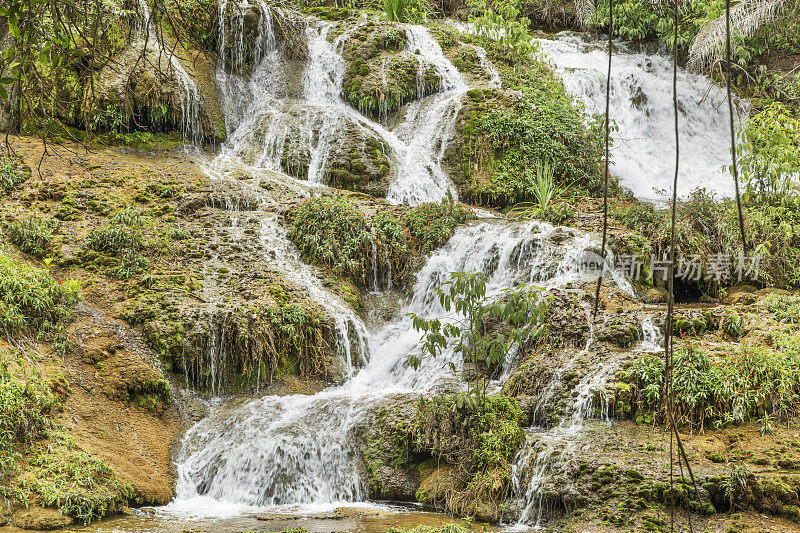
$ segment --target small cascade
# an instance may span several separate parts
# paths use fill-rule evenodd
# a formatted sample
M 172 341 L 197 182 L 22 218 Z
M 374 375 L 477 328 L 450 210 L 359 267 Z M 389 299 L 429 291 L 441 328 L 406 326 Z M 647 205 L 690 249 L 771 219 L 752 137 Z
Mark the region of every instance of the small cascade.
M 431 65 L 442 80 L 442 88 L 440 92 L 412 103 L 407 110 L 403 121 L 393 131 L 404 145 L 398 151 L 399 159 L 398 178 L 391 184 L 387 193 L 387 199 L 392 202 L 414 205 L 424 201 L 437 200 L 450 193 L 455 195 L 455 191 L 449 178 L 440 167 L 448 143 L 453 135 L 457 118 L 462 105 L 462 99 L 469 87 L 457 68 L 445 57 L 439 45 L 423 26 L 406 26 L 406 50 L 418 53 L 420 64 Z
M 483 69 L 489 77 L 489 88 L 502 88 L 502 81 L 499 73 L 487 56 L 487 54 L 484 48 L 477 46 L 473 46 Z
M 217 504 L 258 507 L 289 504 L 306 505 L 361 500 L 366 496 L 358 472 L 352 432 L 370 411 L 392 394 L 423 391 L 457 382 L 463 361 L 450 350 L 433 359 L 420 353 L 419 334 L 413 327 L 409 312 L 428 318 L 449 319 L 433 292 L 456 271 L 480 271 L 488 276 L 487 296 L 498 297 L 506 289 L 526 282 L 552 288 L 589 279 L 577 259 L 598 245 L 595 237 L 541 223 L 506 223 L 490 219 L 459 228 L 449 242 L 431 255 L 419 273 L 411 296 L 393 318 L 371 336 L 371 350 L 365 353 L 366 364 L 345 383 L 314 395 L 272 396 L 219 408 L 188 431 L 177 461 L 179 476 L 175 509 L 203 509 L 212 500 Z M 417 372 L 407 364 L 407 357 L 414 352 L 422 355 L 422 366 Z M 264 235 L 280 248 L 280 233 L 268 232 Z M 595 388 L 599 383 L 591 382 L 585 387 Z
M 293 62 L 285 56 L 274 36 L 273 24 L 269 22 L 272 8 L 261 6 L 258 48 L 252 55 L 259 58 L 248 77 L 242 73 L 247 70 L 239 64 L 246 48 L 242 41 L 234 45 L 231 40 L 245 40 L 244 23 L 238 18 L 220 12 L 220 24 L 223 29 L 220 47 L 231 59 L 229 65 L 218 68 L 217 77 L 225 98 L 224 106 L 229 137 L 220 158 L 253 168 L 284 172 L 314 184 L 326 183 L 331 168 L 331 154 L 341 143 L 343 137 L 356 135 L 363 142 L 374 139 L 382 144 L 392 162 L 394 178 L 386 195 L 390 202 L 412 204 L 437 199 L 456 192 L 440 165 L 447 145 L 452 137 L 462 98 L 469 88 L 460 73 L 444 55 L 436 41 L 423 26 L 405 25 L 405 52 L 416 57 L 421 73 L 432 68 L 441 81 L 441 91 L 421 98 L 409 105 L 399 122 L 391 129 L 361 114 L 342 99 L 342 82 L 346 65 L 339 52 L 349 36 L 348 31 L 331 40 L 327 38 L 335 24 L 308 19 L 305 29 L 308 54 L 301 75 L 292 75 Z M 249 9 L 246 0 L 241 0 L 235 13 L 242 13 Z
M 556 506 L 558 502 L 549 501 L 547 495 L 547 484 L 571 464 L 577 444 L 581 442 L 583 430 L 587 421 L 592 419 L 609 422 L 609 405 L 605 390 L 606 384 L 618 367 L 618 361 L 613 359 L 602 363 L 599 367 L 585 376 L 574 388 L 568 397 L 573 399 L 562 415 L 560 423 L 552 428 L 534 427 L 528 430 L 525 444 L 519 453 L 512 468 L 512 484 L 522 508 L 516 523 L 512 529 L 526 530 L 530 527 L 540 528 L 549 508 Z M 544 394 L 552 394 L 552 390 L 561 384 L 563 372 L 557 372 L 552 379 L 558 383 L 546 388 Z M 593 342 L 591 330 L 586 349 L 581 352 L 570 362 L 569 366 L 586 354 L 589 346 Z
M 141 11 L 142 26 L 138 28 L 146 45 L 152 38 L 161 49 L 161 53 L 167 54 L 178 84 L 182 115 L 181 124 L 181 130 L 185 140 L 194 145 L 201 144 L 203 137 L 203 130 L 200 119 L 200 111 L 202 103 L 199 90 L 193 79 L 189 75 L 172 50 L 164 46 L 151 20 L 151 12 L 146 0 L 139 0 L 138 4 Z
M 640 334 L 640 343 L 639 350 L 646 352 L 656 352 L 663 351 L 663 336 L 660 330 L 654 324 L 652 316 L 646 316 L 641 323 Z
M 613 56 L 610 116 L 620 129 L 614 136 L 612 172 L 640 199 L 658 199 L 671 189 L 674 170 L 675 143 L 673 130 L 665 125 L 673 122 L 672 79 L 672 56 L 664 53 L 647 53 L 630 43 L 614 42 L 617 53 Z M 724 90 L 706 76 L 693 74 L 678 68 L 678 101 L 680 128 L 681 158 L 678 193 L 683 197 L 696 188 L 700 187 L 729 196 L 733 189 L 732 177 L 721 167 L 730 163 L 729 148 L 728 117 Z M 607 46 L 604 42 L 590 41 L 583 35 L 563 31 L 553 39 L 538 39 L 543 55 L 555 64 L 568 91 L 583 100 L 590 114 L 605 113 Z

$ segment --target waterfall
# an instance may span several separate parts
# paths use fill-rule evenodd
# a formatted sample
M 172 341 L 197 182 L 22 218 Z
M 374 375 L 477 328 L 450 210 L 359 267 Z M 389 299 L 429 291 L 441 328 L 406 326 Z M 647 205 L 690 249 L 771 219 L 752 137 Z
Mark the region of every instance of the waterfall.
M 656 352 L 664 350 L 662 344 L 663 344 L 664 340 L 660 330 L 655 325 L 651 316 L 646 316 L 641 323 L 640 340 L 640 350 L 646 352 Z
M 245 188 L 259 204 L 245 215 L 259 219 L 258 239 L 269 266 L 320 304 L 335 321 L 336 345 L 346 381 L 312 395 L 268 396 L 219 402 L 208 417 L 188 430 L 177 456 L 177 498 L 167 509 L 177 513 L 210 516 L 284 506 L 307 510 L 338 503 L 363 501 L 368 496 L 358 471 L 355 431 L 365 418 L 393 396 L 462 385 L 463 360 L 450 349 L 434 358 L 421 352 L 420 337 L 408 315 L 449 320 L 434 292 L 455 272 L 483 272 L 487 277 L 487 298 L 498 298 L 505 290 L 524 284 L 568 290 L 595 280 L 583 265 L 597 262 L 598 237 L 545 223 L 484 219 L 459 227 L 449 242 L 428 256 L 395 316 L 371 332 L 344 301 L 326 289 L 314 268 L 303 263 L 277 219 L 276 199 L 240 174 L 268 179 L 301 197 L 324 184 L 331 154 L 348 128 L 381 141 L 390 153 L 395 175 L 386 195 L 391 202 L 412 204 L 438 199 L 454 189 L 440 165 L 468 86 L 428 32 L 422 26 L 404 25 L 407 52 L 417 58 L 420 69 L 432 67 L 441 80 L 441 90 L 410 103 L 392 125 L 370 120 L 343 101 L 341 94 L 345 63 L 340 53 L 348 33 L 332 37 L 335 24 L 310 18 L 302 26 L 309 53 L 301 68 L 297 60 L 288 58 L 275 37 L 272 18 L 276 11 L 257 0 L 226 0 L 220 7 L 221 55 L 231 59 L 216 72 L 223 93 L 228 139 L 206 170 L 223 196 L 226 188 Z M 546 483 L 574 452 L 587 419 L 609 420 L 604 388 L 622 362 L 613 358 L 595 364 L 574 388 L 557 426 L 528 428 L 528 442 L 516 459 L 512 481 L 522 509 L 518 525 L 541 524 Z M 645 71 L 664 67 L 661 57 L 630 53 L 616 61 L 646 74 L 639 105 L 647 110 L 623 125 L 624 113 L 617 109 L 620 125 L 641 133 L 644 139 L 618 138 L 615 150 L 617 170 L 626 185 L 636 186 L 632 173 L 640 155 L 651 169 L 668 169 L 662 153 L 648 145 L 661 142 L 650 130 L 656 114 L 663 119 L 662 101 L 668 93 Z M 603 53 L 570 36 L 541 44 L 558 63 L 569 88 L 586 99 L 589 110 L 602 87 L 595 84 L 594 55 Z M 558 369 L 540 395 L 534 419 L 540 422 L 543 409 L 563 384 L 566 372 L 589 356 L 588 347 Z M 261 14 L 254 51 L 247 49 L 244 13 L 255 5 Z M 217 228 L 217 238 L 239 238 L 238 205 L 224 197 L 231 214 L 230 226 Z M 683 104 L 688 115 L 710 113 L 714 95 L 699 105 L 691 94 Z M 621 84 L 615 91 L 614 107 L 631 107 L 632 88 Z M 642 351 L 659 341 L 651 321 L 642 322 Z M 618 288 L 633 295 L 630 283 L 610 267 L 605 272 Z M 569 67 L 570 53 L 590 57 L 591 68 Z M 479 59 L 496 87 L 500 78 L 480 49 Z M 718 164 L 705 158 L 698 183 Z M 406 360 L 410 354 L 421 356 L 421 367 L 416 372 Z M 680 74 L 695 81 L 692 90 L 701 86 L 704 78 Z M 224 354 L 216 352 L 212 360 L 224 365 Z M 659 185 L 660 174 L 648 181 Z M 588 344 L 594 340 L 591 324 Z M 379 290 L 374 270 L 373 287 Z
M 600 363 L 594 371 L 587 373 L 566 397 L 571 399 L 558 424 L 551 428 L 537 426 L 529 429 L 526 438 L 526 444 L 518 453 L 512 472 L 512 486 L 522 507 L 517 522 L 509 529 L 516 530 L 526 530 L 531 526 L 540 529 L 548 503 L 544 497 L 547 484 L 558 470 L 564 468 L 575 455 L 576 447 L 583 439 L 582 431 L 588 420 L 597 419 L 610 424 L 608 397 L 605 388 L 609 380 L 619 368 L 622 356 L 618 355 Z M 534 412 L 534 422 L 541 422 L 543 408 L 552 398 L 554 393 L 562 383 L 562 376 L 588 354 L 594 339 L 593 325 L 586 310 L 590 334 L 585 348 L 557 370 L 541 393 Z M 661 332 L 654 326 L 651 316 L 646 316 L 641 323 L 641 342 L 636 351 L 647 353 L 661 350 Z
M 363 139 L 376 138 L 390 150 L 394 179 L 388 189 L 387 198 L 390 202 L 412 204 L 441 198 L 456 191 L 440 165 L 448 142 L 452 138 L 462 98 L 469 88 L 458 70 L 447 60 L 438 44 L 423 26 L 403 25 L 406 36 L 405 53 L 415 56 L 421 69 L 432 67 L 442 81 L 440 92 L 422 97 L 408 106 L 400 122 L 391 129 L 364 116 L 345 102 L 341 97 L 345 63 L 339 52 L 350 34 L 346 32 L 331 40 L 327 38 L 334 24 L 310 19 L 306 27 L 308 57 L 299 79 L 292 83 L 291 63 L 283 54 L 273 34 L 272 24 L 265 21 L 260 24 L 260 58 L 249 77 L 243 75 L 240 68 L 219 67 L 217 77 L 225 99 L 224 106 L 229 137 L 220 157 L 232 163 L 249 167 L 287 173 L 313 184 L 323 184 L 330 169 L 330 153 L 350 131 L 355 131 Z M 227 22 L 221 13 L 220 24 L 227 39 L 245 37 L 239 23 Z M 270 19 L 271 9 L 263 5 L 261 20 Z M 220 46 L 239 50 L 244 45 L 232 45 L 224 39 Z
M 612 171 L 638 198 L 657 199 L 664 196 L 664 191 L 671 191 L 674 174 L 675 145 L 673 125 L 672 74 L 672 57 L 662 53 L 646 53 L 629 43 L 614 42 L 617 53 L 613 55 L 610 116 L 619 128 L 619 132 L 613 132 Z M 725 195 L 732 195 L 733 179 L 722 167 L 730 164 L 730 141 L 725 91 L 706 76 L 693 74 L 679 68 L 677 81 L 681 155 L 678 194 L 683 197 L 696 188 L 701 187 Z M 581 34 L 564 32 L 552 39 L 538 39 L 542 52 L 557 68 L 568 91 L 583 100 L 589 113 L 596 114 L 605 112 L 606 72 L 608 63 L 607 44 L 588 40 Z
M 313 395 L 273 396 L 217 407 L 208 418 L 189 429 L 178 456 L 177 500 L 170 506 L 177 511 L 197 513 L 227 505 L 242 509 L 279 505 L 313 505 L 364 500 L 366 494 L 359 476 L 352 432 L 364 416 L 392 394 L 423 391 L 457 381 L 463 362 L 451 349 L 435 359 L 420 353 L 420 334 L 413 328 L 409 313 L 429 318 L 448 319 L 433 292 L 455 271 L 480 271 L 487 275 L 487 297 L 496 298 L 506 289 L 525 282 L 548 288 L 591 280 L 591 274 L 583 271 L 578 260 L 597 246 L 597 238 L 574 230 L 566 230 L 541 223 L 511 223 L 488 219 L 459 228 L 447 244 L 429 257 L 418 276 L 410 297 L 391 320 L 371 335 L 371 349 L 366 365 L 343 384 Z M 414 352 L 422 356 L 422 366 L 417 372 L 407 364 L 407 357 Z
M 407 40 L 406 49 L 419 54 L 419 61 L 432 65 L 442 79 L 442 91 L 429 97 L 418 100 L 410 105 L 401 124 L 394 130 L 403 145 L 397 148 L 401 154 L 397 179 L 391 184 L 386 198 L 393 203 L 415 204 L 444 197 L 449 192 L 455 195 L 455 190 L 450 180 L 441 168 L 441 164 L 447 144 L 452 137 L 463 97 L 469 88 L 459 71 L 444 55 L 439 45 L 423 27 L 408 25 L 406 29 Z

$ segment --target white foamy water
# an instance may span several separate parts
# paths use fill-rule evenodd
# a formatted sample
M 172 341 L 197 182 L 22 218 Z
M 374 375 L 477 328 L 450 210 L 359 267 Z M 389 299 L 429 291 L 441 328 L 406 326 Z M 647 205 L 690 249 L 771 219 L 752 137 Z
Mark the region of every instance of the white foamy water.
M 672 191 L 675 153 L 671 55 L 641 52 L 634 45 L 614 42 L 617 52 L 613 53 L 610 116 L 620 129 L 613 133 L 612 172 L 638 197 L 644 199 L 660 199 L 663 191 Z M 730 164 L 730 139 L 725 91 L 706 76 L 694 74 L 678 68 L 678 99 L 681 154 L 678 194 L 684 197 L 695 188 L 702 187 L 729 197 L 733 191 L 733 179 L 722 167 Z M 543 53 L 557 68 L 568 91 L 585 102 L 588 113 L 601 114 L 605 112 L 607 49 L 605 42 L 587 41 L 584 35 L 565 32 L 552 39 L 538 39 Z
M 366 495 L 358 470 L 353 430 L 370 411 L 393 394 L 426 391 L 444 384 L 459 386 L 460 357 L 448 350 L 435 359 L 419 353 L 420 334 L 414 330 L 408 314 L 449 320 L 433 292 L 455 271 L 482 272 L 488 276 L 487 297 L 497 297 L 503 290 L 526 282 L 548 287 L 590 280 L 592 276 L 580 270 L 580 259 L 597 245 L 597 239 L 582 233 L 536 223 L 512 224 L 496 221 L 480 221 L 461 228 L 446 245 L 431 255 L 419 274 L 411 296 L 394 318 L 371 335 L 368 363 L 347 382 L 314 395 L 271 396 L 235 404 L 224 404 L 188 431 L 179 454 L 177 498 L 170 508 L 182 514 L 207 505 L 209 499 L 241 510 L 288 505 L 314 505 L 365 500 Z M 423 357 L 422 367 L 416 371 L 408 365 L 407 357 L 414 352 Z M 551 241 L 557 235 L 558 246 Z

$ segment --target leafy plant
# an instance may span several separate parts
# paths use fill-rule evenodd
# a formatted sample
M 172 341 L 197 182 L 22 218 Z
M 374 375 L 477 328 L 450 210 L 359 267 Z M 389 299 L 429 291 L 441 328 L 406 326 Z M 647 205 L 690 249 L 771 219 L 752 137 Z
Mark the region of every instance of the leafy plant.
M 434 291 L 444 311 L 450 314 L 446 318 L 426 319 L 411 313 L 414 328 L 422 334 L 422 353 L 435 357 L 448 350 L 477 368 L 486 368 L 492 373 L 502 364 L 512 347 L 526 344 L 538 338 L 545 330 L 546 305 L 536 290 L 527 287 L 505 291 L 501 298 L 489 302 L 486 296 L 486 283 L 488 279 L 483 273 L 451 273 L 451 279 Z M 486 379 L 480 377 L 472 385 L 472 393 L 480 404 L 485 401 Z M 422 355 L 410 354 L 409 362 L 416 370 L 422 365 Z
M 429 4 L 424 0 L 383 0 L 383 7 L 387 20 L 395 22 L 421 23 L 425 21 L 430 10 Z
M 444 244 L 453 234 L 457 226 L 475 217 L 474 212 L 467 206 L 448 196 L 439 202 L 423 203 L 409 210 L 405 216 L 405 221 L 421 252 L 426 253 Z
M 549 163 L 545 162 L 540 162 L 536 164 L 535 176 L 531 182 L 531 189 L 540 207 L 544 210 L 548 210 L 552 201 L 556 194 L 556 189 L 553 176 L 553 170 Z
M 775 417 L 787 418 L 797 413 L 800 406 L 800 370 L 795 359 L 800 353 L 800 340 L 793 335 L 775 334 L 775 349 L 757 345 L 742 345 L 738 351 L 721 358 L 713 357 L 692 343 L 684 342 L 677 346 L 674 354 L 672 382 L 679 421 L 702 428 L 708 420 L 718 426 L 730 423 L 739 423 L 749 420 L 771 420 Z M 638 360 L 631 366 L 630 375 L 639 388 L 641 405 L 654 409 L 661 405 L 661 387 L 663 380 L 663 362 L 653 355 Z
M 522 15 L 519 0 L 502 0 L 491 2 L 484 0 L 468 0 L 467 4 L 471 9 L 470 21 L 474 24 L 478 35 L 485 38 L 495 40 L 514 59 L 523 59 L 536 50 L 536 44 L 528 33 L 529 19 Z
M 140 213 L 132 207 L 117 214 L 110 219 L 108 224 L 96 228 L 91 231 L 88 238 L 88 244 L 91 249 L 99 252 L 103 252 L 115 255 L 125 250 L 130 249 L 136 250 L 140 249 L 143 243 L 143 222 Z
M 127 484 L 120 482 L 112 469 L 105 463 L 94 456 L 79 450 L 70 442 L 62 438 L 51 444 L 30 459 L 30 475 L 21 478 L 22 486 L 39 494 L 44 504 L 53 507 L 85 524 L 111 514 L 117 513 L 133 494 L 133 489 Z
M 59 230 L 61 223 L 59 220 L 51 218 L 38 218 L 30 216 L 22 220 L 13 221 L 5 225 L 5 230 L 12 242 L 19 247 L 22 251 L 38 257 L 44 256 L 47 252 L 53 237 L 53 234 Z
M 72 308 L 79 298 L 78 282 L 71 280 L 65 283 L 57 282 L 46 269 L 37 268 L 0 251 L 0 328 L 8 335 L 26 331 L 50 337 L 63 335 L 63 327 L 73 316 Z
M 782 104 L 773 102 L 756 115 L 750 117 L 739 133 L 740 143 L 738 147 L 739 161 L 747 194 L 772 203 L 784 196 L 800 194 L 800 121 Z
M 0 191 L 6 191 L 15 188 L 26 181 L 29 177 L 30 172 L 29 169 L 22 167 L 19 159 L 4 154 L 0 156 Z
M 367 269 L 372 241 L 372 235 L 365 215 L 356 204 L 342 196 L 337 196 L 313 198 L 302 203 L 295 212 L 289 237 L 298 247 L 303 255 L 315 263 L 330 268 L 335 274 L 351 277 L 361 282 L 366 281 Z

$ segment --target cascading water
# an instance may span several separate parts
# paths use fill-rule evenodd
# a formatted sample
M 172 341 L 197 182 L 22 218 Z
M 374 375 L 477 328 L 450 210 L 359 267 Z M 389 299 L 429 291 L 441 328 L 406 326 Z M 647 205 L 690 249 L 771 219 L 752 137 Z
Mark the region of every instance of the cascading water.
M 447 244 L 428 257 L 406 302 L 390 321 L 371 333 L 349 307 L 323 287 L 313 268 L 303 264 L 276 219 L 274 198 L 253 184 L 248 192 L 258 198 L 259 206 L 247 215 L 260 218 L 260 243 L 271 265 L 287 279 L 302 288 L 336 320 L 337 344 L 347 380 L 342 384 L 313 395 L 273 396 L 221 404 L 188 432 L 179 451 L 177 497 L 169 508 L 176 512 L 219 516 L 225 512 L 287 505 L 304 507 L 365 500 L 366 495 L 359 476 L 353 431 L 365 417 L 393 394 L 416 393 L 445 385 L 458 385 L 462 361 L 451 351 L 434 358 L 423 356 L 419 372 L 407 365 L 406 356 L 419 352 L 419 337 L 408 314 L 447 320 L 434 291 L 456 271 L 481 271 L 488 276 L 487 297 L 496 297 L 505 289 L 526 283 L 547 287 L 565 287 L 594 279 L 580 265 L 593 260 L 597 237 L 547 224 L 484 220 L 459 228 Z M 286 57 L 272 31 L 272 9 L 259 1 L 230 0 L 222 4 L 220 55 L 232 59 L 218 71 L 229 138 L 207 170 L 217 184 L 241 188 L 249 185 L 236 177 L 239 170 L 277 183 L 299 195 L 308 195 L 309 184 L 323 184 L 330 153 L 344 126 L 380 139 L 390 151 L 397 175 L 387 194 L 391 201 L 411 204 L 441 198 L 453 189 L 440 164 L 447 143 L 452 134 L 467 84 L 424 27 L 405 25 L 406 53 L 413 53 L 422 68 L 430 65 L 441 79 L 441 91 L 412 102 L 391 129 L 360 114 L 340 98 L 344 63 L 339 51 L 348 33 L 328 40 L 333 25 L 308 18 L 303 27 L 309 53 L 302 70 Z M 543 490 L 555 466 L 571 453 L 587 418 L 609 418 L 602 389 L 620 362 L 612 358 L 579 382 L 558 426 L 549 429 L 533 428 L 529 433 L 529 445 L 520 452 L 512 479 L 523 509 L 518 524 L 537 524 L 542 520 Z M 261 14 L 255 51 L 244 49 L 244 12 L 255 5 Z M 543 405 L 554 392 L 571 362 L 566 362 L 539 399 Z M 237 213 L 233 209 L 229 228 L 220 228 L 220 238 L 237 238 Z M 285 176 L 293 165 L 307 165 L 307 181 Z M 622 290 L 633 293 L 629 283 L 610 268 L 605 271 Z M 500 80 L 479 49 L 478 54 L 495 87 Z M 629 152 L 617 147 L 617 165 L 624 169 Z M 650 342 L 650 328 L 643 324 L 644 342 Z
M 394 163 L 394 179 L 386 195 L 390 202 L 412 204 L 443 197 L 455 190 L 440 165 L 447 144 L 453 133 L 462 97 L 469 88 L 458 70 L 447 60 L 438 44 L 423 26 L 405 25 L 406 51 L 417 59 L 421 69 L 432 68 L 441 81 L 441 91 L 421 98 L 409 106 L 402 119 L 392 130 L 364 116 L 345 102 L 341 97 L 345 63 L 338 51 L 351 34 L 346 31 L 330 42 L 328 36 L 334 24 L 312 20 L 306 21 L 308 57 L 300 79 L 293 83 L 289 64 L 273 34 L 272 24 L 267 22 L 273 9 L 258 3 L 262 15 L 259 30 L 258 50 L 252 73 L 245 78 L 241 66 L 220 67 L 217 77 L 226 101 L 224 106 L 230 139 L 220 158 L 235 164 L 281 172 L 305 178 L 311 183 L 323 184 L 330 169 L 329 156 L 344 136 L 354 131 L 363 139 L 376 138 L 387 148 Z M 227 36 L 220 45 L 234 51 L 233 57 L 239 56 L 244 45 L 230 43 L 231 39 L 244 39 L 243 23 L 220 12 L 221 33 Z M 238 4 L 234 13 L 243 13 L 248 5 Z
M 257 507 L 292 504 L 308 505 L 362 500 L 365 496 L 358 473 L 352 431 L 368 412 L 390 395 L 428 390 L 446 382 L 459 382 L 448 363 L 460 370 L 461 362 L 454 352 L 446 352 L 435 359 L 424 357 L 421 370 L 415 371 L 405 362 L 408 355 L 419 351 L 419 336 L 407 314 L 447 319 L 433 291 L 455 271 L 479 271 L 488 275 L 487 296 L 496 297 L 505 289 L 523 282 L 548 287 L 589 280 L 592 275 L 582 270 L 579 259 L 597 245 L 596 238 L 572 230 L 565 240 L 562 229 L 539 223 L 510 224 L 499 221 L 481 221 L 459 229 L 447 244 L 430 257 L 418 275 L 412 296 L 393 319 L 373 334 L 368 364 L 345 383 L 311 396 L 270 396 L 234 405 L 224 405 L 188 431 L 178 458 L 179 481 L 173 509 L 197 512 L 204 507 L 218 514 L 220 506 Z
M 608 381 L 620 366 L 620 356 L 603 361 L 591 372 L 587 373 L 566 397 L 572 398 L 556 426 L 549 428 L 539 426 L 528 429 L 526 444 L 520 451 L 513 466 L 512 484 L 522 508 L 516 523 L 508 529 L 515 530 L 525 530 L 532 526 L 536 529 L 541 528 L 547 506 L 546 495 L 547 484 L 558 470 L 568 464 L 576 452 L 576 445 L 581 442 L 587 421 L 595 419 L 610 423 L 608 397 L 605 389 Z M 589 326 L 589 337 L 585 348 L 554 373 L 549 384 L 543 389 L 534 411 L 534 421 L 540 421 L 542 408 L 551 400 L 555 390 L 562 385 L 562 376 L 587 354 L 593 340 L 593 325 L 587 310 L 587 318 Z M 636 351 L 649 353 L 663 349 L 659 345 L 661 334 L 653 323 L 652 317 L 648 316 L 642 320 L 640 336 L 641 342 Z
M 198 88 L 193 79 L 189 75 L 174 53 L 165 47 L 161 41 L 151 21 L 151 12 L 146 0 L 139 0 L 139 6 L 141 18 L 140 36 L 146 45 L 152 40 L 160 47 L 162 52 L 168 56 L 172 69 L 177 80 L 182 113 L 181 130 L 186 141 L 193 145 L 199 144 L 202 140 L 203 131 L 200 121 L 201 96 Z
M 399 159 L 398 177 L 390 186 L 386 198 L 392 202 L 413 205 L 423 201 L 439 199 L 454 191 L 451 181 L 440 167 L 447 145 L 453 134 L 458 113 L 461 108 L 462 98 L 469 88 L 464 79 L 453 64 L 444 55 L 439 45 L 422 26 L 406 26 L 407 49 L 419 54 L 419 61 L 432 65 L 443 81 L 441 92 L 419 100 L 410 105 L 402 122 L 393 130 L 402 144 L 396 147 Z
M 642 52 L 632 44 L 613 42 L 618 53 L 613 56 L 610 116 L 620 129 L 614 135 L 612 172 L 640 199 L 657 199 L 672 188 L 675 151 L 674 133 L 670 126 L 673 120 L 672 81 L 672 59 L 666 54 Z M 724 91 L 707 77 L 678 69 L 678 99 L 680 128 L 681 158 L 678 194 L 684 197 L 695 188 L 702 187 L 726 196 L 733 192 L 733 178 L 721 167 L 730 164 L 728 118 Z M 565 32 L 552 39 L 538 39 L 542 51 L 556 66 L 568 91 L 583 100 L 589 113 L 605 113 L 607 44 L 588 40 L 584 35 Z

